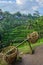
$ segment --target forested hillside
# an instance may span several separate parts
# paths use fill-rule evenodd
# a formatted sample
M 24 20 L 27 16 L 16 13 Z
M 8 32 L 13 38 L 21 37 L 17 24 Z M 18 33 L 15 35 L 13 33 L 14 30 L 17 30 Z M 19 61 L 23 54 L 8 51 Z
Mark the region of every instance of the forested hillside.
M 12 14 L 6 11 L 7 12 L 3 12 L 0 8 L 0 40 L 2 41 L 2 45 L 5 46 L 10 45 L 11 42 L 13 44 L 18 43 L 19 44 L 21 42 L 27 37 L 27 34 L 29 34 L 34 31 L 37 31 L 39 34 L 40 35 L 39 38 L 42 38 L 43 36 L 43 16 L 40 16 L 39 12 L 37 11 L 34 12 L 33 15 L 29 13 L 28 15 L 24 14 L 22 14 L 19 12 Z

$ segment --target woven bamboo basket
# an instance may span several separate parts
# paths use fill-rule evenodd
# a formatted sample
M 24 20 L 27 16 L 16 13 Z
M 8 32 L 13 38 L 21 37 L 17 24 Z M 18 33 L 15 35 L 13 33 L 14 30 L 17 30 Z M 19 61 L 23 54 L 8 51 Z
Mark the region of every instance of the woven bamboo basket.
M 14 61 L 15 63 L 15 59 L 16 61 L 18 51 L 16 47 L 13 48 L 6 52 L 5 57 L 6 62 L 10 64 Z M 10 46 L 10 48 L 11 48 L 11 47 Z
M 28 35 L 27 36 L 28 41 L 33 44 L 34 43 L 38 40 L 39 36 L 37 32 L 34 32 Z

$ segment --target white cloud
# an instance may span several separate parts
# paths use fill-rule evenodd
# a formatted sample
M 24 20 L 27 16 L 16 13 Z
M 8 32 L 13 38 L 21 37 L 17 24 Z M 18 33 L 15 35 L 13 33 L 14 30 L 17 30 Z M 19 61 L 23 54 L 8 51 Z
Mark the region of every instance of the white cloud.
M 33 2 L 33 0 L 29 0 L 32 2 Z
M 32 6 L 32 10 L 37 10 L 38 8 L 38 6 Z
M 5 4 L 12 4 L 16 2 L 12 1 L 9 1 L 11 0 L 7 1 L 3 0 L 4 1 L 0 1 L 0 3 Z
M 42 3 L 43 3 L 43 0 L 36 0 L 37 2 Z
M 26 3 L 27 0 L 16 0 L 16 4 L 19 5 L 24 5 L 22 4 Z
M 16 0 L 16 4 L 20 4 L 18 5 L 22 4 L 22 0 Z
M 11 0 L 7 1 L 9 0 L 4 1 L 6 0 L 0 0 L 0 8 L 4 10 L 2 11 L 8 11 L 12 13 L 13 11 L 13 13 L 19 11 L 22 13 L 29 14 L 27 13 L 32 13 L 36 10 L 40 10 L 38 9 L 42 10 L 40 9 L 42 6 L 41 2 L 42 4 L 43 2 L 43 0 L 13 0 L 15 1 Z M 3 2 L 4 2 L 4 3 L 3 4 Z M 6 3 L 8 4 L 5 4 Z M 37 5 L 37 3 L 38 3 L 38 4 Z M 40 5 L 39 6 L 39 4 L 40 4 Z
M 22 11 L 19 11 L 23 14 L 27 14 L 31 12 L 27 10 L 26 10 Z
M 36 3 L 37 1 L 39 5 L 42 6 L 43 6 L 43 0 L 36 0 Z

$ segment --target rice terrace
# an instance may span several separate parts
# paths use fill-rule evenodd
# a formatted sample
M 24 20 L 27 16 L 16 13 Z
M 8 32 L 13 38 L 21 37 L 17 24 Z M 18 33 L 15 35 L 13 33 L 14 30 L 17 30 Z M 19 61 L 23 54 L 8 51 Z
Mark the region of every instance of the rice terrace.
M 38 0 L 13 0 L 15 1 L 11 0 L 7 1 L 9 0 L 3 0 L 1 1 L 0 2 L 0 65 L 43 65 L 43 11 L 42 13 L 43 9 L 43 1 L 41 0 L 42 1 Z

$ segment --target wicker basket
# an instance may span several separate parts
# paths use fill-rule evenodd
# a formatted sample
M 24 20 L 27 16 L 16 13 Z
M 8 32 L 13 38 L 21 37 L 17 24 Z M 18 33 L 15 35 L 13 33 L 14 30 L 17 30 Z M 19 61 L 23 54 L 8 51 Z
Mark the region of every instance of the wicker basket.
M 5 58 L 6 62 L 10 64 L 14 61 L 16 60 L 17 56 L 17 54 L 18 52 L 16 47 L 12 48 L 14 49 L 11 49 L 6 53 Z
M 27 35 L 27 38 L 30 43 L 35 43 L 38 39 L 39 36 L 37 32 L 34 32 L 29 35 Z

